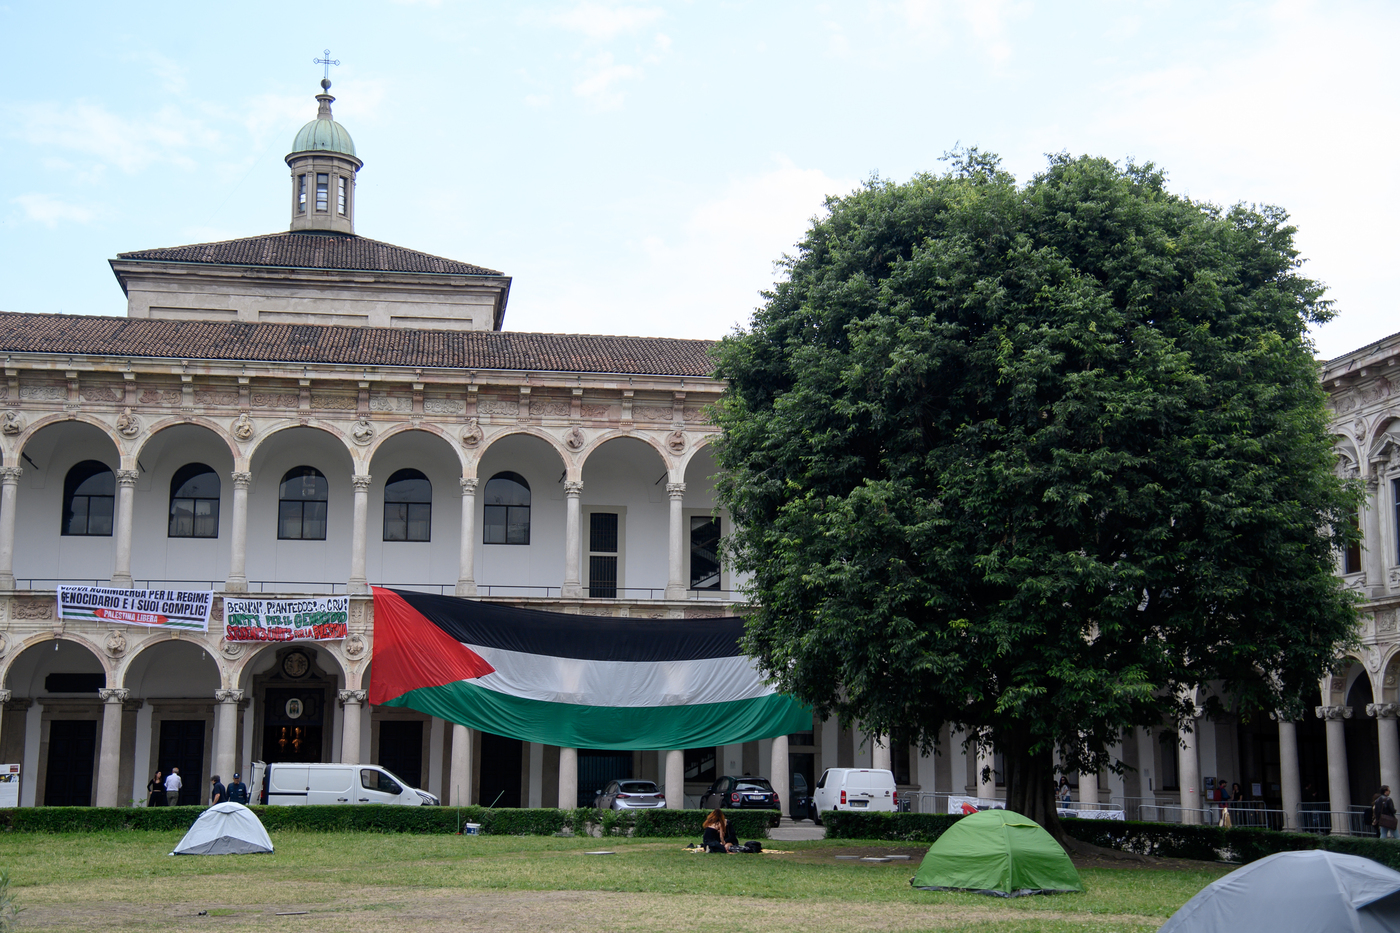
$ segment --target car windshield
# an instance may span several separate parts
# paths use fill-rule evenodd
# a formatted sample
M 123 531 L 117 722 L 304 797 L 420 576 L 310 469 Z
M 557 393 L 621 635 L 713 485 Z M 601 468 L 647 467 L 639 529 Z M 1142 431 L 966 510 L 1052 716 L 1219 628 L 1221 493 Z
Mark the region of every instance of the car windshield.
M 657 787 L 654 783 L 645 781 L 628 781 L 621 783 L 619 789 L 621 793 L 636 794 L 653 794 L 657 792 Z
M 766 779 L 756 779 L 744 778 L 737 781 L 735 791 L 748 792 L 753 792 L 772 793 L 772 787 Z

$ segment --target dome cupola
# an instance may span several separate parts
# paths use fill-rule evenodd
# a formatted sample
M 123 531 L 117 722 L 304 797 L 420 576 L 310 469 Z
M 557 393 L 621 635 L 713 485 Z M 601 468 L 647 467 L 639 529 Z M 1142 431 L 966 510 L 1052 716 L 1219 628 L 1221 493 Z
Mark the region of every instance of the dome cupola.
M 318 110 L 316 118 L 302 127 L 295 137 L 292 150 L 285 158 L 292 177 L 291 231 L 313 230 L 353 234 L 354 194 L 356 176 L 363 163 L 356 155 L 352 138 L 343 126 L 333 119 L 331 105 L 336 99 L 328 93 L 331 83 L 328 77 L 321 80 L 322 93 L 316 95 Z

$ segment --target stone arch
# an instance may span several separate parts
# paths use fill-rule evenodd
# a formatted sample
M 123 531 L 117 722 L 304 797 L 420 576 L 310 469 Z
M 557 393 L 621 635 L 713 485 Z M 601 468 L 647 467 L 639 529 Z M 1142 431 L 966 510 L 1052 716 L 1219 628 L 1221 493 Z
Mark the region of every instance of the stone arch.
M 256 435 L 243 453 L 247 463 L 251 466 L 254 457 L 258 454 L 269 439 L 287 430 L 299 428 L 306 428 L 323 431 L 341 442 L 355 467 L 359 467 L 362 461 L 356 455 L 358 449 L 344 431 L 327 422 L 317 419 L 311 419 L 304 423 L 299 420 L 281 419 Z
M 676 459 L 651 432 L 642 432 L 620 429 L 613 429 L 604 432 L 591 440 L 576 454 L 577 470 L 580 476 L 590 456 L 606 443 L 620 439 L 629 439 L 639 441 L 652 448 L 658 455 L 664 468 L 670 473 L 675 469 Z
M 684 477 L 692 460 L 702 451 L 712 446 L 719 436 L 717 432 L 709 432 L 697 438 L 679 460 L 676 467 L 678 476 Z
M 225 660 L 207 644 L 204 639 L 192 637 L 188 638 L 180 637 L 172 638 L 170 633 L 154 630 L 151 634 L 138 642 L 126 655 L 118 665 L 119 686 L 126 686 L 126 677 L 136 661 L 155 647 L 173 642 L 177 642 L 193 646 L 213 661 L 219 673 L 219 686 L 224 688 L 228 686 L 229 678 Z
M 94 642 L 81 634 L 65 632 L 59 633 L 48 631 L 33 634 L 19 643 L 9 655 L 8 659 L 0 670 L 0 686 L 10 688 L 9 679 L 15 665 L 26 652 L 46 644 L 60 641 L 75 644 L 87 650 L 102 667 L 108 687 L 117 686 L 116 681 L 117 664 Z
M 561 463 L 570 474 L 576 480 L 578 467 L 574 461 L 574 457 L 554 434 L 543 428 L 519 424 L 506 426 L 504 430 L 486 436 L 477 450 L 475 458 L 469 463 L 469 469 L 475 471 L 489 449 L 496 443 L 510 436 L 523 435 L 532 436 L 542 440 L 552 448 L 560 458 Z
M 1379 678 L 1380 684 L 1376 692 L 1377 702 L 1400 702 L 1400 643 L 1389 647 L 1381 662 Z
M 207 429 L 223 440 L 228 447 L 236 467 L 242 456 L 242 451 L 231 433 L 212 419 L 202 416 L 174 416 L 157 421 L 137 439 L 141 442 L 132 450 L 132 456 L 138 458 L 155 435 L 170 428 L 182 425 L 193 425 Z
M 32 439 L 41 431 L 54 425 L 74 421 L 94 426 L 111 441 L 120 461 L 119 468 L 124 468 L 126 460 L 131 454 L 126 440 L 119 435 L 111 425 L 97 417 L 79 412 L 65 412 L 50 414 L 26 426 L 15 439 L 12 446 L 14 459 L 19 459 Z
M 278 650 L 290 647 L 292 642 L 269 642 L 267 643 L 248 643 L 245 650 L 238 659 L 230 664 L 228 683 L 231 688 L 246 690 L 250 688 L 253 669 L 258 659 L 269 652 L 275 655 Z M 324 663 L 324 659 L 330 659 L 329 673 L 339 676 L 342 683 L 350 684 L 353 676 L 345 660 L 331 642 L 323 641 L 297 643 L 316 650 L 318 662 Z
M 433 434 L 441 438 L 456 452 L 460 464 L 464 473 L 472 463 L 469 457 L 453 434 L 434 424 L 405 422 L 391 426 L 378 436 L 365 450 L 364 462 L 367 468 L 372 464 L 381 447 L 391 438 L 410 432 L 420 432 Z

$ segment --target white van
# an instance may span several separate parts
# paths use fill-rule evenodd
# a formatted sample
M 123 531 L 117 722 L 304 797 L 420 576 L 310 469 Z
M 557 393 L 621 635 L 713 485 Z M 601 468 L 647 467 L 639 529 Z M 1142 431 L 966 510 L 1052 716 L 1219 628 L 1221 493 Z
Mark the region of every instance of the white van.
M 255 802 L 271 805 L 352 804 L 440 805 L 439 798 L 425 791 L 413 788 L 384 768 L 374 765 L 281 762 L 268 764 L 258 761 L 253 763 L 252 782 Z
M 812 795 L 811 818 L 819 823 L 819 813 L 832 810 L 880 811 L 889 812 L 897 811 L 898 803 L 897 791 L 892 771 L 883 769 L 832 768 L 825 771 L 817 782 Z

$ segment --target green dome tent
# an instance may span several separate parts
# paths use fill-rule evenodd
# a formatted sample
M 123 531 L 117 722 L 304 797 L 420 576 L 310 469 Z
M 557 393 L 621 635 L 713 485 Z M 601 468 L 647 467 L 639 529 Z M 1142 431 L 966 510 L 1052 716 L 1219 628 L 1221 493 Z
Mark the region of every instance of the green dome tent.
M 966 890 L 1002 896 L 1062 892 L 1079 892 L 1083 890 L 1081 881 L 1067 854 L 1049 833 L 1030 819 L 1012 811 L 995 809 L 976 812 L 960 819 L 933 843 L 911 882 L 914 887 L 933 890 Z

